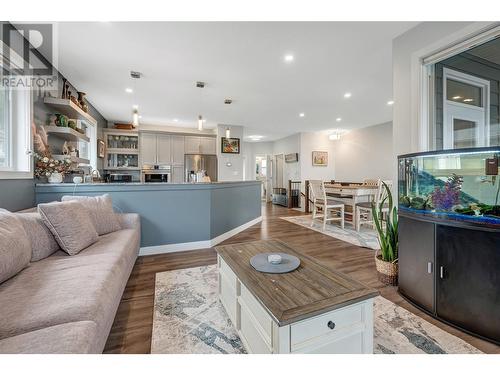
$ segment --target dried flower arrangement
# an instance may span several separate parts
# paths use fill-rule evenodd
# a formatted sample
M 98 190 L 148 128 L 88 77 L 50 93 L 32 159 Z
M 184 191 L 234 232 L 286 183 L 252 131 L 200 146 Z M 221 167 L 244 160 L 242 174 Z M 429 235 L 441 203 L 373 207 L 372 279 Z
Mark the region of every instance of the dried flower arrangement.
M 48 142 L 48 137 L 43 127 L 39 128 L 38 129 L 33 122 L 32 127 L 33 140 L 36 151 L 32 153 L 35 160 L 35 167 L 34 174 L 36 178 L 49 177 L 54 173 L 59 173 L 64 174 L 70 171 L 72 162 L 68 159 L 58 160 L 53 159 Z

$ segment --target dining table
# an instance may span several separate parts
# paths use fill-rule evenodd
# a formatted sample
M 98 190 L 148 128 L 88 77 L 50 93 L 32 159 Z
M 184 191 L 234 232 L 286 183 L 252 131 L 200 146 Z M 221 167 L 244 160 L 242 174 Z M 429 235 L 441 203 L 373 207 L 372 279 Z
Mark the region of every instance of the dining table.
M 356 217 L 355 208 L 357 203 L 372 201 L 378 191 L 378 186 L 359 183 L 342 184 L 340 183 L 325 183 L 325 191 L 327 195 L 343 202 L 346 207 L 351 207 L 351 210 L 345 210 L 345 220 L 352 223 L 353 227 L 356 228 Z

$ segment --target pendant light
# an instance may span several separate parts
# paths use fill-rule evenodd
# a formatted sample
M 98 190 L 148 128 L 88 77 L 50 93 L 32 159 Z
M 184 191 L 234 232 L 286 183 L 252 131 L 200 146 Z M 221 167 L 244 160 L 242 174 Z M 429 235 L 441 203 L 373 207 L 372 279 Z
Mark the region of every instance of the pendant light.
M 203 118 L 201 114 L 199 114 L 198 117 L 198 131 L 202 131 L 203 129 Z M 205 82 L 199 81 L 196 82 L 196 87 L 202 89 L 205 87 Z M 202 92 L 200 89 L 200 111 L 202 108 Z
M 225 133 L 225 137 L 229 139 L 230 137 L 231 139 L 230 132 L 230 127 L 226 127 Z
M 133 110 L 132 115 L 132 124 L 134 128 L 138 127 L 139 125 L 139 116 L 138 109 L 136 106 Z

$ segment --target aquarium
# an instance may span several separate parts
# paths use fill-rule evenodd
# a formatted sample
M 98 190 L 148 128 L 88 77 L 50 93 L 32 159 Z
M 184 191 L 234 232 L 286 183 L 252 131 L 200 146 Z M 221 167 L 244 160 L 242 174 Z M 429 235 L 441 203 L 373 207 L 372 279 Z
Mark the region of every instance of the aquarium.
M 403 155 L 398 157 L 399 171 L 398 207 L 401 213 L 412 213 L 418 215 L 424 215 L 442 220 L 451 220 L 496 227 L 500 227 L 500 180 L 499 171 L 500 147 L 495 147 L 447 150 Z

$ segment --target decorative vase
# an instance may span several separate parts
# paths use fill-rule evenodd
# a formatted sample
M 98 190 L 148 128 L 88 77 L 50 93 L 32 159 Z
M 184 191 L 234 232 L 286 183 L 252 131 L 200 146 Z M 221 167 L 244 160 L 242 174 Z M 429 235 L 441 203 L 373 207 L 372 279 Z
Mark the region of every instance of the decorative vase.
M 53 172 L 49 177 L 48 175 L 48 182 L 51 183 L 62 183 L 63 179 L 63 175 L 61 173 L 57 172 Z
M 87 94 L 83 92 L 77 92 L 78 96 L 78 102 L 81 108 L 84 112 L 88 112 L 88 106 L 85 100 L 85 95 Z
M 397 286 L 398 284 L 398 262 L 391 262 L 383 261 L 381 254 L 376 254 L 375 259 L 376 267 L 378 274 L 378 279 L 383 283 L 388 285 Z

